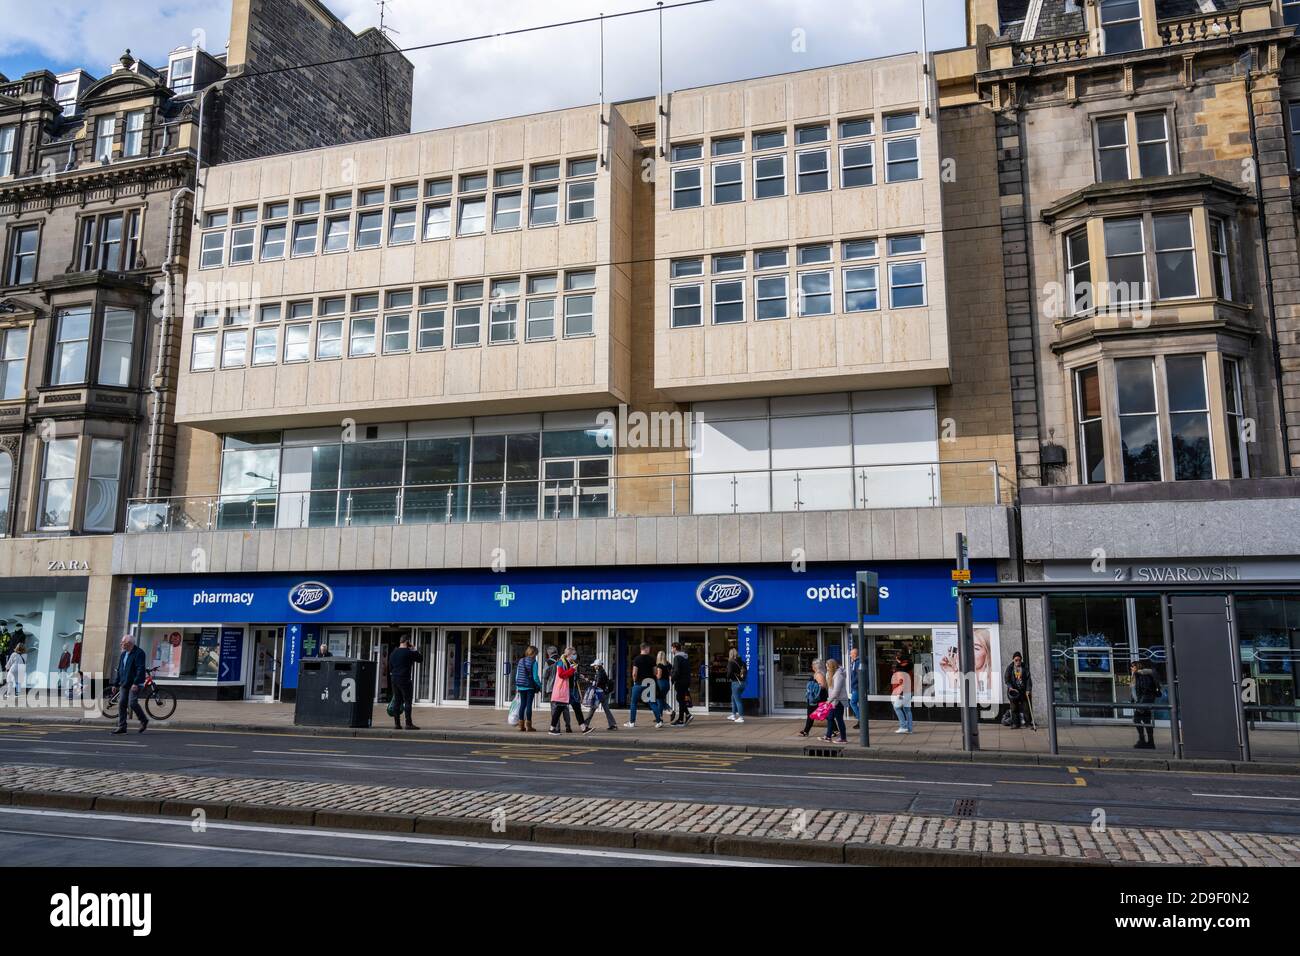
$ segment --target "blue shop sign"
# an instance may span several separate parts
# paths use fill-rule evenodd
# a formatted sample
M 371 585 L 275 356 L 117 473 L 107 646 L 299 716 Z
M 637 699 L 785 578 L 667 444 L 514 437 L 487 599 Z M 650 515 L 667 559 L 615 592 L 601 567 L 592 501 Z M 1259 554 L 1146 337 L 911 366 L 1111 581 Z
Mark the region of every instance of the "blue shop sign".
M 735 566 L 617 567 L 524 569 L 503 573 L 458 570 L 342 573 L 321 575 L 231 574 L 141 577 L 133 585 L 151 588 L 158 595 L 153 618 L 178 624 L 227 623 L 343 624 L 382 623 L 528 624 L 532 623 L 621 624 L 657 623 L 723 625 L 758 622 L 843 623 L 856 621 L 855 573 L 872 569 L 880 575 L 880 613 L 871 623 L 936 623 L 956 620 L 955 601 L 951 593 L 950 562 L 817 563 L 798 573 L 785 564 Z M 997 601 L 987 599 L 974 602 L 974 620 L 984 623 L 997 622 Z M 972 561 L 972 581 L 996 581 L 993 561 Z

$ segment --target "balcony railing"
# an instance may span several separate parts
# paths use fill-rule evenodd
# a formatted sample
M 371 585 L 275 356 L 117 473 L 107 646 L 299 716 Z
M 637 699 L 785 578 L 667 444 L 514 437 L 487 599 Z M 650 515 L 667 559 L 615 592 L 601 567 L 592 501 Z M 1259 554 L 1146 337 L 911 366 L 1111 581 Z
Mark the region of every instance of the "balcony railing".
M 1017 45 L 1015 49 L 1015 63 L 1019 66 L 1033 66 L 1048 65 L 1085 58 L 1089 55 L 1090 38 L 1087 33 L 1050 39 Z
M 316 490 L 269 490 L 235 495 L 131 499 L 128 505 L 127 533 L 447 524 L 477 522 L 903 508 L 1002 504 L 1005 477 L 995 459 L 656 475 L 514 480 Z
M 1162 46 L 1166 47 L 1188 43 L 1216 39 L 1242 32 L 1242 15 L 1240 10 L 1233 11 L 1220 11 L 1173 19 L 1159 21 L 1158 30 Z

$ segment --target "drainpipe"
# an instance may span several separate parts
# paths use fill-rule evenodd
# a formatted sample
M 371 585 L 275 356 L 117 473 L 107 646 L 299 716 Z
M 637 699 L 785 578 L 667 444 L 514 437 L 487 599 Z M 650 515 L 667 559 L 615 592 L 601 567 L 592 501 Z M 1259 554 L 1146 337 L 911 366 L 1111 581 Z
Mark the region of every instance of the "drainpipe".
M 1250 138 L 1255 174 L 1255 198 L 1259 220 L 1263 253 L 1262 257 L 1265 276 L 1265 288 L 1268 306 L 1279 420 L 1285 474 L 1293 474 L 1283 380 L 1283 373 L 1278 335 L 1276 307 L 1269 244 L 1269 231 L 1259 173 L 1261 167 L 1259 147 L 1252 96 L 1254 89 L 1252 65 L 1256 55 L 1252 49 L 1246 62 L 1245 85 Z

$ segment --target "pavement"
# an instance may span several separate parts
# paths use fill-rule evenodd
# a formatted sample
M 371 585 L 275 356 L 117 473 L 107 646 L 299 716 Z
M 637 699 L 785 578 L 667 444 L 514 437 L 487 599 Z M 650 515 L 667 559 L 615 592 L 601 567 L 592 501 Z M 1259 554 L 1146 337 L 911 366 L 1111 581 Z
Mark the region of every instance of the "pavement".
M 1257 731 L 1251 735 L 1252 762 L 1175 759 L 1167 728 L 1156 728 L 1156 750 L 1133 749 L 1134 733 L 1130 726 L 1061 723 L 1058 727 L 1058 755 L 1051 755 L 1046 729 L 1012 729 L 995 722 L 980 723 L 980 752 L 963 752 L 958 722 L 917 720 L 913 734 L 896 734 L 893 720 L 874 720 L 870 722 L 871 754 L 914 760 L 1035 763 L 1045 766 L 1080 765 L 1300 775 L 1300 729 Z M 803 754 L 810 748 L 827 748 L 820 737 L 825 725 L 818 725 L 807 739 L 797 735 L 804 721 L 788 717 L 748 717 L 742 725 L 727 720 L 725 713 L 700 713 L 690 726 L 655 729 L 647 712 L 634 730 L 623 727 L 628 712 L 615 709 L 619 730 L 607 731 L 600 716 L 593 722 L 597 730 L 583 738 L 584 746 L 644 746 L 656 748 L 722 749 L 750 753 Z M 318 732 L 334 734 L 418 736 L 433 739 L 492 739 L 544 746 L 557 740 L 546 733 L 546 719 L 539 708 L 536 733 L 526 735 L 506 725 L 506 712 L 495 708 L 417 707 L 413 715 L 419 731 L 395 731 L 382 705 L 376 705 L 370 729 L 327 728 Z M 293 704 L 238 701 L 221 702 L 181 700 L 167 726 L 184 729 L 311 733 L 314 729 L 295 727 Z M 72 708 L 0 707 L 0 721 L 102 722 L 102 718 Z M 848 745 L 830 744 L 837 753 L 861 752 L 856 732 L 850 729 Z

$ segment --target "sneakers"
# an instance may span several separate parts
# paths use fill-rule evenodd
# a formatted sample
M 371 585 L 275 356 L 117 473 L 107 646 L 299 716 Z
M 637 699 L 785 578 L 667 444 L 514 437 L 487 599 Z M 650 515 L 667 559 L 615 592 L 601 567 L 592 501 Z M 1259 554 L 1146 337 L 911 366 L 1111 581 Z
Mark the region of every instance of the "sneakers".
M 694 720 L 694 715 L 688 712 L 685 716 L 684 725 L 689 723 Z
M 119 727 L 119 728 L 111 732 L 112 735 L 126 734 L 127 730 L 123 727 Z
M 562 733 L 557 728 L 553 728 L 548 731 L 549 735 L 553 735 L 558 736 Z
M 733 712 L 733 714 L 729 714 L 727 717 L 728 720 L 732 721 L 736 720 L 736 716 Z
M 745 722 L 743 717 L 737 717 L 733 721 L 738 724 L 742 724 Z
M 623 726 L 630 729 L 635 729 L 637 725 L 633 722 L 626 722 Z
M 585 735 L 592 733 L 595 729 L 589 724 L 584 726 L 582 730 L 582 734 Z
M 138 729 L 138 733 L 144 733 L 148 726 L 149 722 L 147 721 L 142 721 Z
M 661 729 L 664 725 L 662 721 L 656 721 L 654 725 L 655 729 Z
M 899 727 L 893 732 L 896 734 L 905 734 L 909 732 L 905 728 Z

